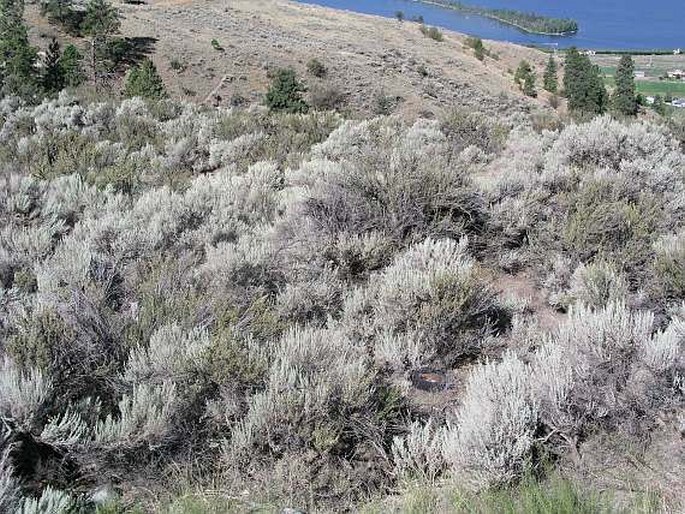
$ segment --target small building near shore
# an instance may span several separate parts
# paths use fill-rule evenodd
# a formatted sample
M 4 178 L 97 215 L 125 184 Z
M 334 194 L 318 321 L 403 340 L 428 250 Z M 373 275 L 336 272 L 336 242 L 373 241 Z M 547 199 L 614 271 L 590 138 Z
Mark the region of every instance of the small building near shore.
M 685 71 L 683 70 L 677 69 L 676 70 L 668 71 L 666 76 L 670 79 L 679 80 L 685 80 Z

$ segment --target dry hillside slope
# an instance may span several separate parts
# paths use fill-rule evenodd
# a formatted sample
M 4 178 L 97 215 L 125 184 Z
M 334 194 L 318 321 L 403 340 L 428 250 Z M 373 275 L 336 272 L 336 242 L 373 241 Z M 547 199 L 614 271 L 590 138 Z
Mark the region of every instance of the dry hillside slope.
M 214 93 L 226 104 L 237 97 L 256 102 L 267 88 L 269 69 L 292 65 L 303 75 L 309 59 L 316 57 L 330 69 L 326 79 L 307 79 L 311 85 L 332 85 L 344 93 L 348 104 L 354 111 L 369 112 L 378 94 L 401 98 L 397 112 L 409 115 L 436 113 L 442 108 L 456 106 L 473 106 L 483 110 L 527 109 L 537 103 L 522 96 L 514 87 L 511 71 L 523 57 L 542 67 L 545 57 L 543 53 L 513 45 L 493 42 L 486 45 L 499 55 L 499 60 L 488 58 L 481 64 L 463 44 L 464 35 L 447 32 L 445 42 L 436 42 L 422 35 L 417 24 L 306 5 L 284 0 L 249 0 L 192 2 L 185 0 L 153 0 L 142 5 L 120 4 L 125 19 L 121 29 L 126 36 L 156 38 L 155 51 L 152 57 L 174 96 L 202 101 Z M 182 71 L 173 70 L 170 62 L 175 59 L 184 66 Z M 214 49 L 211 43 L 215 38 L 223 50 Z

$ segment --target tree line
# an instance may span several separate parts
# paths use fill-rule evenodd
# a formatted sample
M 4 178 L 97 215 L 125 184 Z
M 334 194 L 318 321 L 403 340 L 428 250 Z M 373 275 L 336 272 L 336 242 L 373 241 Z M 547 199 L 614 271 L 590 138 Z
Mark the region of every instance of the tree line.
M 567 51 L 564 64 L 563 91 L 559 90 L 558 70 L 559 66 L 554 56 L 550 54 L 543 76 L 543 89 L 554 95 L 561 94 L 567 98 L 569 111 L 578 114 L 602 114 L 609 111 L 624 116 L 633 116 L 637 114 L 640 101 L 635 84 L 635 68 L 632 56 L 623 54 L 617 68 L 615 76 L 616 87 L 611 94 L 607 91 L 600 67 L 591 62 L 590 58 L 574 47 Z M 528 61 L 522 60 L 513 79 L 525 95 L 533 97 L 537 96 L 535 71 Z

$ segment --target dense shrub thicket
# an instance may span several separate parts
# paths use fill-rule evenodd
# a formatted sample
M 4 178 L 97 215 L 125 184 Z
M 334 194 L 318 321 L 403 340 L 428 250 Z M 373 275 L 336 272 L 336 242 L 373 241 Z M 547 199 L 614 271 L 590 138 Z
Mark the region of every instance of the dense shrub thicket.
M 6 98 L 0 105 L 0 163 L 5 177 L 0 188 L 0 509 L 33 512 L 41 505 L 86 506 L 101 500 L 103 490 L 128 491 L 138 476 L 159 477 L 145 485 L 162 491 L 178 471 L 263 504 L 343 509 L 368 496 L 407 482 L 452 481 L 475 488 L 507 485 L 541 469 L 541 460 L 581 455 L 583 440 L 596 433 L 647 437 L 658 418 L 674 425 L 683 408 L 685 264 L 683 152 L 666 128 L 646 123 L 623 124 L 606 118 L 540 133 L 525 125 L 508 130 L 476 115 L 458 113 L 445 120 L 406 124 L 392 117 L 350 122 L 331 114 L 269 114 L 262 110 L 225 110 L 136 99 L 84 105 L 63 94 L 32 108 Z M 499 293 L 496 279 L 515 269 L 533 269 L 552 306 L 569 313 L 556 332 L 544 335 L 529 312 Z M 424 366 L 462 371 L 467 380 L 456 404 L 431 415 L 412 393 L 411 374 Z

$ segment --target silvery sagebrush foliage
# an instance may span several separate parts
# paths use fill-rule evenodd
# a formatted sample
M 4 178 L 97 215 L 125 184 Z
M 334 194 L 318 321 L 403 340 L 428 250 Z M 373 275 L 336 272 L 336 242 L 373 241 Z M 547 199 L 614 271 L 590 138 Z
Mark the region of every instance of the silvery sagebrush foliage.
M 625 277 L 620 274 L 612 264 L 600 261 L 588 265 L 580 264 L 571 277 L 569 296 L 575 301 L 594 307 L 601 307 L 611 302 L 625 300 L 628 293 L 628 285 Z
M 606 306 L 595 309 L 579 304 L 572 307 L 569 320 L 562 325 L 557 333 L 550 337 L 536 354 L 532 367 L 534 396 L 539 403 L 541 421 L 554 433 L 561 436 L 568 444 L 575 445 L 583 434 L 600 426 L 614 426 L 621 423 L 629 430 L 634 415 L 647 406 L 658 408 L 678 401 L 679 394 L 674 385 L 682 372 L 683 343 L 681 321 L 676 319 L 663 331 L 654 331 L 654 315 L 647 312 L 632 311 L 622 302 L 610 302 Z
M 0 509 L 8 513 L 13 510 L 21 497 L 19 485 L 18 481 L 15 475 L 15 471 L 12 465 L 10 456 L 11 446 L 8 441 L 10 434 L 3 428 L 0 436 Z
M 685 157 L 665 128 L 648 122 L 626 124 L 607 118 L 538 132 L 521 118 L 502 125 L 474 114 L 408 124 L 396 117 L 347 122 L 332 114 L 268 116 L 262 109 L 229 110 L 166 102 L 153 107 L 140 99 L 86 104 L 65 94 L 34 107 L 7 98 L 0 100 L 0 163 L 6 172 L 0 184 L 0 413 L 4 425 L 0 449 L 0 509 L 40 512 L 72 506 L 71 490 L 60 492 L 41 482 L 42 496 L 29 498 L 11 448 L 28 439 L 79 466 L 87 482 L 127 487 L 117 463 L 137 461 L 152 476 L 163 476 L 168 466 L 191 467 L 190 454 L 243 490 L 297 474 L 300 481 L 283 481 L 283 495 L 302 494 L 302 481 L 319 474 L 321 487 L 308 490 L 315 502 L 348 501 L 363 490 L 444 478 L 479 487 L 516 482 L 535 462 L 534 444 L 561 453 L 595 431 L 649 430 L 645 420 L 682 410 L 684 389 L 682 297 Z M 427 418 L 411 393 L 410 373 L 426 365 L 459 369 L 467 384 L 449 415 Z M 527 319 L 536 303 L 514 300 L 516 291 L 497 291 L 498 277 L 528 270 L 552 305 L 569 314 L 557 330 L 548 334 Z M 497 351 L 508 344 L 522 354 Z
M 430 417 L 425 423 L 418 421 L 413 422 L 408 428 L 408 433 L 400 437 L 395 437 L 391 448 L 396 474 L 402 479 L 408 481 L 418 480 L 430 484 L 435 482 L 445 468 L 445 460 L 443 456 L 443 447 L 445 434 L 443 429 Z
M 531 374 L 528 366 L 512 354 L 507 354 L 501 361 L 481 364 L 472 371 L 467 382 L 463 402 L 456 414 L 456 421 L 447 427 L 444 438 L 443 454 L 451 473 L 477 489 L 491 485 L 505 484 L 525 473 L 530 460 L 538 419 L 538 405 L 532 394 Z
M 25 371 L 21 370 L 9 357 L 5 356 L 0 367 L 0 410 L 3 420 L 14 428 L 29 430 L 33 429 L 42 416 L 51 392 L 51 383 L 40 370 L 32 369 Z
M 54 514 L 67 514 L 75 508 L 76 503 L 73 498 L 69 496 L 66 492 L 55 489 L 48 485 L 42 492 L 39 498 L 24 498 L 19 506 L 17 510 L 17 514 L 43 514 L 47 513 Z

